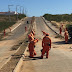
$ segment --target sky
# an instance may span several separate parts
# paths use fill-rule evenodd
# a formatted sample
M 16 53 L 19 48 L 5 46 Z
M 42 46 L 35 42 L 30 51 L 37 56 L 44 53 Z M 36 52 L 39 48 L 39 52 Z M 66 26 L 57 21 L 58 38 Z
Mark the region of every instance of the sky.
M 72 13 L 72 0 L 0 0 L 0 12 L 5 12 L 8 11 L 8 5 L 13 5 L 13 6 L 10 6 L 10 11 L 16 11 L 16 5 L 18 9 L 18 12 L 20 12 L 20 7 L 21 7 L 21 11 L 23 8 L 24 7 L 24 12 L 25 12 L 25 14 L 27 14 L 27 16 L 31 17 L 31 16 L 36 16 L 39 17 L 39 16 L 43 16 L 44 14 L 48 13 L 48 14 L 71 14 Z M 19 6 L 17 6 L 18 4 Z M 22 7 L 21 7 L 22 6 Z

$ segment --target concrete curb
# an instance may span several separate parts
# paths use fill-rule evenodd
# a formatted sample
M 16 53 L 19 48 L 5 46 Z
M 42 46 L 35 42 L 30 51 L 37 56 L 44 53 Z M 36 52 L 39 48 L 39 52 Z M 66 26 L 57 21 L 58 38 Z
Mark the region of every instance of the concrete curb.
M 28 49 L 28 46 L 27 46 L 23 54 L 18 63 L 13 71 L 14 72 L 20 72 L 21 67 L 24 59 L 25 59 L 25 55 Z M 35 21 L 34 24 L 36 23 Z M 34 25 L 33 28 L 34 30 Z
M 27 46 L 26 48 L 23 54 L 24 54 L 19 61 L 13 72 L 20 72 L 21 67 L 24 59 L 25 58 L 25 54 L 28 48 Z
M 62 37 L 63 38 L 65 37 L 61 35 L 54 30 L 49 26 L 45 20 L 45 18 L 43 17 L 41 17 L 47 26 L 56 34 Z

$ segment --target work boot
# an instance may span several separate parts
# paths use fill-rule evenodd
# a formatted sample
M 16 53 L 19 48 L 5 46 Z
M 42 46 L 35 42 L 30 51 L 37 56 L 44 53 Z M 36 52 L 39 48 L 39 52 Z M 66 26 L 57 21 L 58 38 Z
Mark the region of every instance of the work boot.
M 65 44 L 68 44 L 68 42 L 65 42 Z
M 41 56 L 41 59 L 43 59 L 43 56 Z
M 30 56 L 28 57 L 33 58 L 33 56 Z
M 33 54 L 36 55 L 37 55 L 35 51 L 35 49 Z
M 33 54 L 36 55 L 36 53 Z
M 46 58 L 48 58 L 47 56 Z

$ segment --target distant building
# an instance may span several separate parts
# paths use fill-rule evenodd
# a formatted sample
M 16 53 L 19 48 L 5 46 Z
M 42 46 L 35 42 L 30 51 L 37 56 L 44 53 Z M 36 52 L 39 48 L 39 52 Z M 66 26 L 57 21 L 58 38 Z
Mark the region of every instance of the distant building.
M 0 12 L 0 15 L 11 15 L 20 14 L 15 11 L 11 11 L 13 12 Z
M 0 12 L 0 15 L 6 15 L 8 13 L 6 12 Z

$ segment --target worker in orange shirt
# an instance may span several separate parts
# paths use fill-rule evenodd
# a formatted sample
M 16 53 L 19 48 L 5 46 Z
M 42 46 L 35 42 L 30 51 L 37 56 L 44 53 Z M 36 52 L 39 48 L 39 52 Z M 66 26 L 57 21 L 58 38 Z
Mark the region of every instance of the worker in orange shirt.
M 32 29 L 30 34 L 35 40 L 35 33 Z
M 63 24 L 62 24 L 60 28 L 60 34 L 62 34 Z
M 38 39 L 32 39 L 29 44 L 28 46 L 30 55 L 30 57 L 35 57 L 33 56 L 37 54 L 36 53 L 34 49 L 35 43 L 38 42 Z
M 60 34 L 62 34 L 62 28 L 60 26 Z
M 4 37 L 6 34 L 6 30 L 4 28 Z
M 46 51 L 46 58 L 48 58 L 49 52 L 49 51 L 51 48 L 51 40 L 49 36 L 49 34 L 45 34 L 47 35 L 43 38 L 42 42 L 42 46 L 43 48 L 41 57 L 42 59 Z
M 63 29 L 63 24 L 61 26 Z
M 31 30 L 31 32 L 34 36 L 35 35 L 35 31 Z
M 66 27 L 64 35 L 65 37 L 65 43 L 68 43 L 68 32 Z
M 31 36 L 31 34 L 28 34 L 28 38 L 29 42 L 32 40 L 34 40 L 34 37 Z
M 34 38 L 35 38 L 35 37 L 31 31 L 30 35 Z

